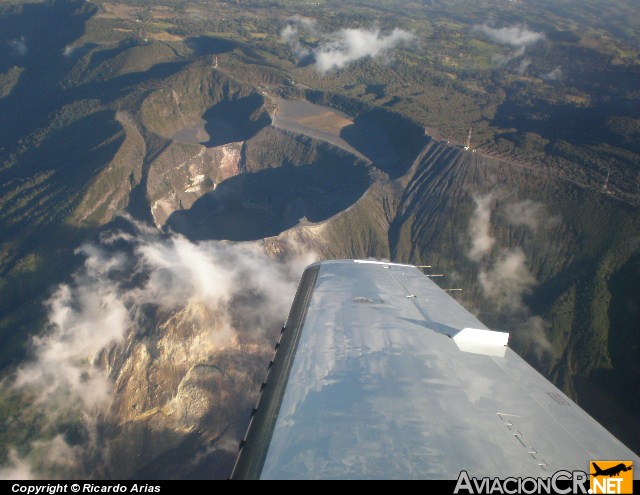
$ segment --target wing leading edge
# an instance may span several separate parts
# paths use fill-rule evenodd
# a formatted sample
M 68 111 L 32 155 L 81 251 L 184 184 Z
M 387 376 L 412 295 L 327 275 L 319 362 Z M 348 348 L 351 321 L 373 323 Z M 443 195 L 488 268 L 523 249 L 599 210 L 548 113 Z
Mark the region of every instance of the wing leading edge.
M 232 477 L 253 479 L 328 478 L 413 478 L 456 479 L 461 469 L 476 477 L 549 476 L 560 469 L 588 471 L 590 459 L 640 459 L 580 408 L 505 345 L 509 335 L 491 331 L 414 266 L 349 260 L 317 263 L 305 270 L 245 438 Z

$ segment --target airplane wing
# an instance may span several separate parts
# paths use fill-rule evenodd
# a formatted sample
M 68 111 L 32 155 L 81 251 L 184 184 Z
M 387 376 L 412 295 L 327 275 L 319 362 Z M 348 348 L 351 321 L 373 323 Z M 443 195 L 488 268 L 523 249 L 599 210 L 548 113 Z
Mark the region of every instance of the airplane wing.
M 589 472 L 589 460 L 608 459 L 633 460 L 640 466 L 639 458 L 507 346 L 508 334 L 491 331 L 414 266 L 380 262 L 350 260 L 321 262 L 306 268 L 243 443 L 231 478 L 242 479 L 308 479 L 347 478 L 456 479 L 462 469 L 475 477 L 549 477 L 558 470 Z

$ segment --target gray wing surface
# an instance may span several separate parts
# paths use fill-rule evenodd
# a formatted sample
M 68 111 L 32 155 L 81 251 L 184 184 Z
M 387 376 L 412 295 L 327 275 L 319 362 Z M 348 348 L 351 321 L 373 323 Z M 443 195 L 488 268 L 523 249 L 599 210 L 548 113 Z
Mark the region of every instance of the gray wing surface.
M 639 458 L 507 346 L 505 333 L 492 332 L 414 266 L 350 260 L 317 263 L 305 272 L 234 470 L 233 478 L 290 479 L 342 478 L 385 479 L 456 479 L 461 469 L 476 477 L 549 476 L 559 470 L 588 470 L 590 460 L 621 459 L 640 462 Z

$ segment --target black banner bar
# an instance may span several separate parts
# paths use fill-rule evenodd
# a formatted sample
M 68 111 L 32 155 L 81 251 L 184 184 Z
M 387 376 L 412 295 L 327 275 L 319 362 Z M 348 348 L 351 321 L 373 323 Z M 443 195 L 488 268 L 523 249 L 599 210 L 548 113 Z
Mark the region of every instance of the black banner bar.
M 185 483 L 190 484 L 190 480 L 133 481 L 16 481 L 0 480 L 0 494 L 38 495 L 79 494 L 100 494 L 104 493 L 121 494 L 167 494 L 183 492 Z M 438 488 L 438 492 L 443 493 L 453 494 L 456 486 L 456 480 L 436 481 L 426 481 Z M 633 493 L 640 495 L 640 480 L 633 480 Z

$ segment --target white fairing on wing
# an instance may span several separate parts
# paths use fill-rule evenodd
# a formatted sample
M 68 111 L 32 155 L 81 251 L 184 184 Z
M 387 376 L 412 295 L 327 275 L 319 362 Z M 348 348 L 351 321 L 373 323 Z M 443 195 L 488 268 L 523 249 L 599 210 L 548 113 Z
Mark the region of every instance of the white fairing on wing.
M 504 357 L 509 338 L 509 333 L 471 328 L 465 328 L 453 337 L 453 338 L 459 349 L 465 352 L 488 355 L 498 357 Z

